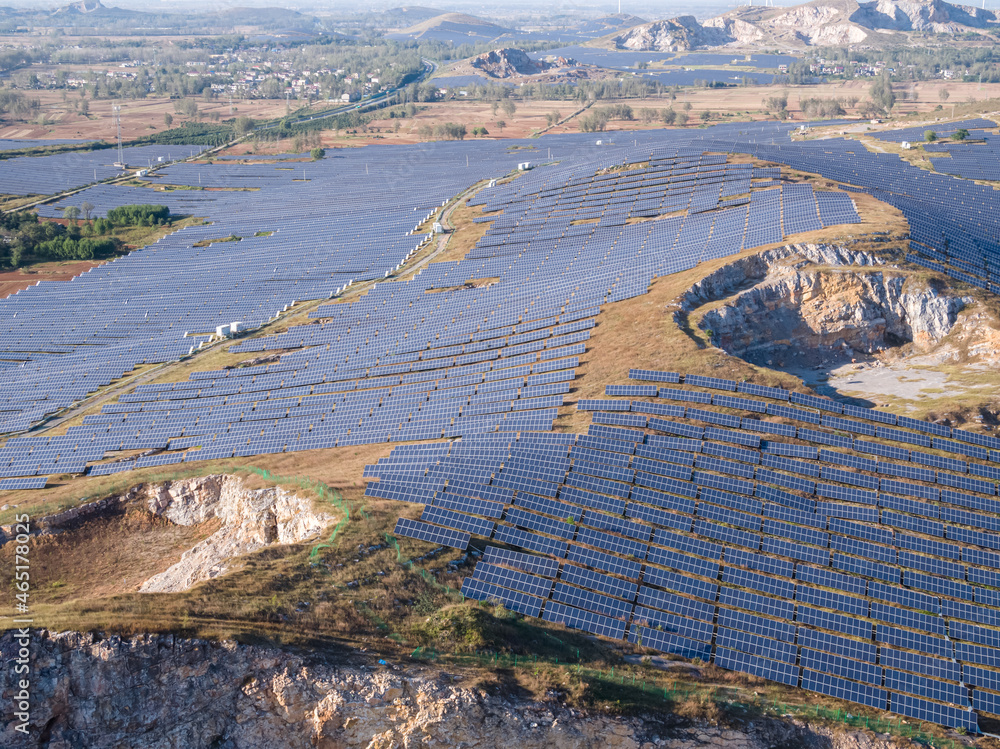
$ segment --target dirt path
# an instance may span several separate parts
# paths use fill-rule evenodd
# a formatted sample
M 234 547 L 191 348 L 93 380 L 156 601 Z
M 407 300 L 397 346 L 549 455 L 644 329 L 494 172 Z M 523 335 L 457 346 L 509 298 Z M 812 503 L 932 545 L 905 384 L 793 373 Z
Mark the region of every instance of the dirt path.
M 428 265 L 446 249 L 453 234 L 449 232 L 438 236 L 437 241 L 437 246 L 434 251 L 423 258 L 414 265 L 408 268 L 404 267 L 395 279 L 405 276 L 414 277 L 424 267 Z M 441 216 L 440 223 L 448 229 L 455 230 L 450 220 L 453 213 L 465 199 L 482 187 L 482 183 L 476 183 L 465 190 L 449 202 Z

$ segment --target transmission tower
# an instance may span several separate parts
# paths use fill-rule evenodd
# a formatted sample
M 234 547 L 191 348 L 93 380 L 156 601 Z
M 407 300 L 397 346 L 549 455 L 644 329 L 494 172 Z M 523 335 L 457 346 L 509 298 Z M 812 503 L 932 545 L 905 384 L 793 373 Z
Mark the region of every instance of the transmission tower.
M 126 166 L 124 159 L 123 152 L 121 125 L 121 106 L 116 104 L 117 105 L 113 105 L 113 112 L 114 120 L 117 130 L 118 160 L 115 165 L 117 168 L 125 168 Z

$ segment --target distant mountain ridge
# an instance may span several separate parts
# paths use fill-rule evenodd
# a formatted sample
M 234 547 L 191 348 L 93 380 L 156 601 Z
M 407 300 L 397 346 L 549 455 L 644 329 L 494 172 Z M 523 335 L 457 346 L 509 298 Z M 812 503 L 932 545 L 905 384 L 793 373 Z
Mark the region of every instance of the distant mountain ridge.
M 102 4 L 101 0 L 82 0 L 60 7 L 51 12 L 51 16 L 58 16 L 95 15 L 121 17 L 132 17 L 148 15 L 144 12 L 114 7 L 109 7 Z
M 802 46 L 893 43 L 904 42 L 911 33 L 954 34 L 1000 32 L 1000 19 L 994 11 L 937 0 L 873 0 L 869 2 L 854 0 L 814 0 L 806 4 L 788 7 L 743 6 L 703 22 L 689 16 L 651 22 L 633 27 L 609 39 L 617 48 L 635 50 L 678 51 L 725 46 L 751 45 L 768 46 L 777 45 L 798 47 Z
M 517 30 L 504 27 L 490 21 L 471 15 L 460 13 L 442 13 L 403 29 L 386 34 L 386 39 L 409 39 L 442 41 L 457 45 L 465 43 L 487 43 L 505 36 L 509 37 L 521 35 Z
M 461 13 L 443 13 L 404 29 L 399 33 L 417 35 L 441 27 L 471 27 L 477 29 L 495 29 L 501 32 L 506 31 L 503 27 L 481 18 Z

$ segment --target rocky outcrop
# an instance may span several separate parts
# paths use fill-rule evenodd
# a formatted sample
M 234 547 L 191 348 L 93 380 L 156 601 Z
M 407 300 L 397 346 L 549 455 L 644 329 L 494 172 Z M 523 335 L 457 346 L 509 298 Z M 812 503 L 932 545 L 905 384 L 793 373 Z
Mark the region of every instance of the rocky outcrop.
M 712 331 L 712 343 L 735 355 L 743 357 L 750 353 L 788 349 L 798 352 L 818 352 L 838 349 L 870 353 L 911 340 L 918 351 L 929 349 L 950 331 L 963 304 L 958 297 L 939 296 L 930 286 L 904 291 L 907 278 L 880 272 L 800 271 L 793 268 L 773 269 L 764 281 L 732 298 L 721 308 L 707 312 L 702 318 L 701 328 Z
M 865 30 L 848 23 L 823 25 L 806 32 L 800 32 L 800 36 L 813 46 L 857 44 L 866 41 L 869 37 Z
M 677 18 L 644 24 L 633 28 L 615 38 L 615 43 L 618 48 L 639 51 L 681 51 L 690 50 L 700 47 L 725 45 L 735 40 L 729 36 L 724 24 L 720 27 L 715 26 L 707 27 L 703 26 L 692 16 L 682 16 Z
M 655 725 L 641 721 L 590 716 L 553 704 L 494 697 L 442 673 L 421 674 L 311 663 L 283 652 L 226 642 L 214 643 L 169 636 L 99 639 L 87 634 L 67 633 L 51 635 L 37 633 L 34 648 L 32 738 L 27 740 L 13 730 L 10 711 L 4 711 L 0 725 L 0 745 L 11 749 L 36 746 L 43 731 L 50 747 L 141 747 L 152 749 L 215 747 L 221 749 L 388 747 L 519 747 L 523 749 L 636 749 L 650 742 Z M 8 704 L 13 690 L 13 670 L 2 669 L 0 688 Z M 9 634 L 0 639 L 0 651 L 6 660 L 16 656 L 16 645 Z
M 520 75 L 530 75 L 543 72 L 551 66 L 546 62 L 532 60 L 522 49 L 504 48 L 482 54 L 474 58 L 471 62 L 471 66 L 495 78 L 508 78 Z
M 386 665 L 333 665 L 275 650 L 226 642 L 216 643 L 170 636 L 96 637 L 91 634 L 34 632 L 29 736 L 15 731 L 16 719 L 8 709 L 0 715 L 0 745 L 10 749 L 47 746 L 51 749 L 141 747 L 145 749 L 273 749 L 323 749 L 425 747 L 552 749 L 768 749 L 776 747 L 827 749 L 890 749 L 892 743 L 865 732 L 838 732 L 793 721 L 756 719 L 743 730 L 728 730 L 700 721 L 694 726 L 664 710 L 636 719 L 589 713 L 567 707 L 556 698 L 543 702 L 467 687 L 459 676 L 428 670 L 419 672 Z M 13 668 L 0 669 L 0 694 L 8 706 L 16 689 Z M 10 633 L 0 636 L 0 654 L 7 663 L 16 657 L 18 645 Z
M 915 31 L 939 33 L 962 33 L 972 28 L 985 28 L 998 22 L 994 11 L 933 0 L 922 2 L 918 0 L 875 0 L 874 2 L 860 3 L 857 11 L 850 16 L 851 21 L 867 28 L 897 31 Z
M 522 49 L 506 48 L 491 51 L 480 55 L 472 59 L 470 63 L 472 67 L 483 72 L 487 75 L 494 78 L 508 78 L 520 75 L 529 75 L 541 73 L 551 67 L 548 63 L 532 60 Z M 562 60 L 563 64 L 568 64 L 568 61 Z
M 683 310 L 689 311 L 710 302 L 726 298 L 750 282 L 757 282 L 764 279 L 773 267 L 791 258 L 828 266 L 879 266 L 884 264 L 883 260 L 873 253 L 851 249 L 849 246 L 805 243 L 791 245 L 755 254 L 724 265 L 689 288 L 680 299 Z
M 198 582 L 221 575 L 228 569 L 232 559 L 271 544 L 291 544 L 317 537 L 334 519 L 332 515 L 313 511 L 311 501 L 277 487 L 256 490 L 247 488 L 238 477 L 230 475 L 216 475 L 147 486 L 145 498 L 150 512 L 163 517 L 178 525 L 192 526 L 217 517 L 223 525 L 220 529 L 183 554 L 181 560 L 165 571 L 146 580 L 140 588 L 140 592 L 175 592 L 188 589 Z
M 812 356 L 834 351 L 850 354 L 857 352 L 870 353 L 911 341 L 916 352 L 928 351 L 952 331 L 959 313 L 969 300 L 940 293 L 932 286 L 884 267 L 884 261 L 876 255 L 839 246 L 802 244 L 765 252 L 727 264 L 690 288 L 681 298 L 681 312 L 685 314 L 700 306 L 726 300 L 703 314 L 698 326 L 710 333 L 713 344 L 736 356 L 760 361 L 783 351 L 794 352 L 803 364 Z
M 903 44 L 911 33 L 961 34 L 976 30 L 1000 30 L 1000 19 L 994 11 L 948 3 L 943 0 L 874 0 L 860 3 L 855 0 L 814 0 L 808 3 L 791 7 L 769 8 L 756 5 L 745 5 L 699 24 L 686 17 L 657 23 L 674 25 L 661 34 L 664 47 L 623 45 L 623 37 L 617 38 L 618 46 L 636 49 L 692 49 L 697 46 L 713 47 L 732 44 L 798 46 L 869 44 Z M 649 32 L 639 32 L 635 43 L 652 44 Z M 717 36 L 705 36 L 713 29 Z
M 705 21 L 703 26 L 707 28 L 716 28 L 721 30 L 727 37 L 740 44 L 753 44 L 760 41 L 764 38 L 764 33 L 759 27 L 740 19 L 721 16 Z

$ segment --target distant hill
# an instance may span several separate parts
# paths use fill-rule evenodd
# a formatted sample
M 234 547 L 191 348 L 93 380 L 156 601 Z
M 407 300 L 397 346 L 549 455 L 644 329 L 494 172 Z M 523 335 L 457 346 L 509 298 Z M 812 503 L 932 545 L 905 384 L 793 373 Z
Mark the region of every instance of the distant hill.
M 308 27 L 311 23 L 311 18 L 293 10 L 276 7 L 235 7 L 211 15 L 211 18 L 236 26 L 257 25 L 279 25 L 294 29 Z
M 474 30 L 491 28 L 502 29 L 500 26 L 489 21 L 467 14 L 449 12 L 432 17 L 403 30 L 401 33 L 416 35 L 446 26 L 455 28 L 462 27 Z
M 991 34 L 1000 31 L 1000 19 L 993 11 L 936 0 L 874 0 L 867 2 L 852 0 L 814 0 L 806 4 L 787 7 L 743 6 L 701 23 L 689 16 L 641 24 L 603 40 L 620 49 L 656 51 L 676 51 L 727 46 L 766 46 L 799 47 L 820 45 L 883 44 L 905 44 L 912 33 L 928 33 L 950 35 L 977 32 Z
M 392 34 L 386 34 L 387 38 L 402 38 L 447 41 L 457 44 L 466 43 L 486 42 L 507 34 L 519 34 L 516 30 L 503 27 L 481 18 L 461 13 L 445 13 L 426 20 Z
M 382 16 L 387 27 L 396 28 L 405 28 L 445 14 L 443 10 L 421 6 L 404 6 L 390 9 L 383 12 Z
M 150 15 L 142 12 L 121 8 L 104 6 L 100 0 L 81 0 L 53 10 L 50 16 L 71 18 L 82 16 L 99 17 L 103 19 L 120 18 L 135 18 Z
M 189 28 L 193 25 L 216 27 L 260 26 L 270 29 L 278 28 L 286 30 L 305 31 L 312 30 L 314 26 L 313 19 L 296 11 L 277 7 L 232 7 L 216 12 L 211 10 L 201 14 L 189 14 L 159 10 L 155 14 L 104 5 L 100 0 L 80 0 L 47 13 L 48 18 L 58 23 L 92 26 L 113 25 L 120 22 L 147 23 L 154 19 L 161 24 L 175 24 L 179 28 Z
M 647 22 L 645 19 L 628 14 L 611 14 L 600 18 L 581 22 L 581 23 L 574 27 L 577 31 L 599 35 L 603 35 L 617 30 L 630 28 Z

